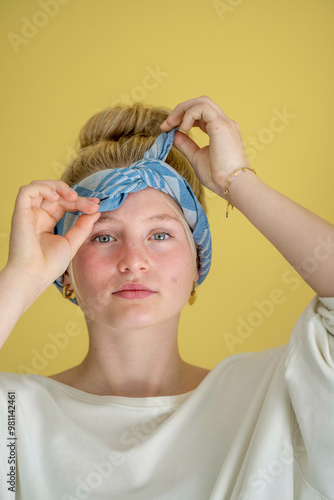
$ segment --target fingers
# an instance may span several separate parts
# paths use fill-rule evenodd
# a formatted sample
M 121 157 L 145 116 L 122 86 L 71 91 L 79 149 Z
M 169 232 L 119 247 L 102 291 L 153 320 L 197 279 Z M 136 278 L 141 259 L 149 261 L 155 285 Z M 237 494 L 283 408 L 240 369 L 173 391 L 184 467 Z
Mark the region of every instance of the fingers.
M 193 163 L 193 158 L 196 153 L 200 150 L 199 146 L 189 137 L 185 134 L 182 133 L 178 131 L 176 131 L 173 144 L 188 160 L 192 165 Z
M 26 213 L 32 209 L 41 209 L 53 219 L 57 222 L 64 215 L 66 211 L 81 211 L 90 214 L 97 212 L 100 200 L 95 198 L 87 198 L 79 197 L 77 192 L 72 189 L 65 183 L 61 181 L 45 180 L 47 181 L 33 181 L 28 185 L 21 187 L 16 202 L 16 209 L 24 211 Z
M 54 202 L 44 199 L 40 205 L 40 207 L 57 221 L 67 212 L 73 212 L 80 211 L 84 213 L 91 214 L 96 213 L 99 207 L 100 200 L 94 198 L 94 199 L 79 197 L 73 201 L 67 201 L 60 198 Z
M 41 203 L 43 199 L 54 202 L 61 197 L 66 200 L 75 200 L 79 195 L 65 183 L 61 181 L 46 180 L 44 181 L 33 181 L 28 185 L 21 187 L 16 202 L 16 206 L 21 209 L 31 208 L 31 207 Z
M 91 233 L 93 228 L 94 223 L 98 220 L 101 215 L 101 212 L 97 212 L 99 213 L 91 214 L 81 215 L 78 219 L 75 224 L 63 237 L 68 240 L 72 250 L 72 259 L 80 247 L 88 237 Z
M 170 130 L 176 126 L 180 126 L 180 129 L 185 131 L 189 130 L 192 126 L 198 126 L 205 132 L 205 126 L 206 120 L 210 120 L 219 118 L 229 120 L 228 116 L 221 110 L 219 106 L 206 96 L 200 96 L 202 97 L 187 100 L 177 105 L 166 120 L 161 124 L 160 128 L 164 131 Z
M 212 122 L 216 121 L 221 118 L 215 109 L 211 105 L 207 103 L 202 104 L 193 106 L 193 107 L 186 111 L 182 119 L 181 126 L 181 130 L 187 131 L 191 129 L 195 125 L 199 126 L 203 131 L 207 132 L 207 126 Z

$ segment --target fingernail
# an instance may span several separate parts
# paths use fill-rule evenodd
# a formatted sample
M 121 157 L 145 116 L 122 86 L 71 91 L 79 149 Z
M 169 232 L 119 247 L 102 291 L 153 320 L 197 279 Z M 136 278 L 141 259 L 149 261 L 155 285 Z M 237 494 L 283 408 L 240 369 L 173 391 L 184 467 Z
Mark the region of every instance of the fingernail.
M 92 199 L 88 199 L 88 202 L 94 205 L 99 205 L 100 203 L 100 199 L 94 198 L 90 198 Z

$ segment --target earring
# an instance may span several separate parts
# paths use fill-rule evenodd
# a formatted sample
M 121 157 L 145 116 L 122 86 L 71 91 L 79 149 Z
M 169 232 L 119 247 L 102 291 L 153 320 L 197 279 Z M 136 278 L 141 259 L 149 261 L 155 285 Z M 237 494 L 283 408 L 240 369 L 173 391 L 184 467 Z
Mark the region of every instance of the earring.
M 197 296 L 196 295 L 197 290 L 197 286 L 196 282 L 193 282 L 193 287 L 192 291 L 188 300 L 188 304 L 191 305 L 193 305 L 196 300 Z
M 72 290 L 68 290 L 69 286 L 70 285 L 64 285 L 62 289 L 62 294 L 64 298 L 69 299 L 75 299 L 75 292 Z

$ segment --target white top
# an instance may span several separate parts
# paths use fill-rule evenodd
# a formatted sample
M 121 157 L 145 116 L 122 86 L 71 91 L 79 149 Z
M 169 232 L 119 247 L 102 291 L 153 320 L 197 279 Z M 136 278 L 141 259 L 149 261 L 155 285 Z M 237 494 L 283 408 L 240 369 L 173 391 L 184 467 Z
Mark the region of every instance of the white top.
M 193 391 L 177 396 L 137 398 L 93 395 L 39 375 L 22 375 L 0 372 L 0 498 L 26 500 L 75 500 L 79 499 L 110 500 L 303 500 L 334 499 L 334 299 L 315 296 L 302 313 L 293 329 L 289 344 L 257 353 L 237 354 L 222 360 Z M 8 438 L 7 392 L 15 392 L 16 441 Z M 10 460 L 16 454 L 16 493 L 9 491 Z

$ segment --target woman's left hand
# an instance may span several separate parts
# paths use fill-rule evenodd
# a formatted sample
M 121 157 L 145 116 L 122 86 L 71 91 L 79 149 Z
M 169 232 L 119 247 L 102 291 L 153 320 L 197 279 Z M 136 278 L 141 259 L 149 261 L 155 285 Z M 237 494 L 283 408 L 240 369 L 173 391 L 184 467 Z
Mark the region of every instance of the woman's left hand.
M 187 135 L 177 131 L 174 138 L 174 145 L 191 163 L 198 178 L 203 185 L 225 199 L 224 193 L 228 176 L 236 170 L 242 167 L 251 168 L 248 161 L 238 123 L 231 119 L 206 95 L 198 98 L 190 99 L 178 104 L 161 126 L 161 130 L 166 132 L 177 126 L 183 131 L 188 131 L 193 127 L 198 127 L 209 136 L 209 145 L 201 148 Z

